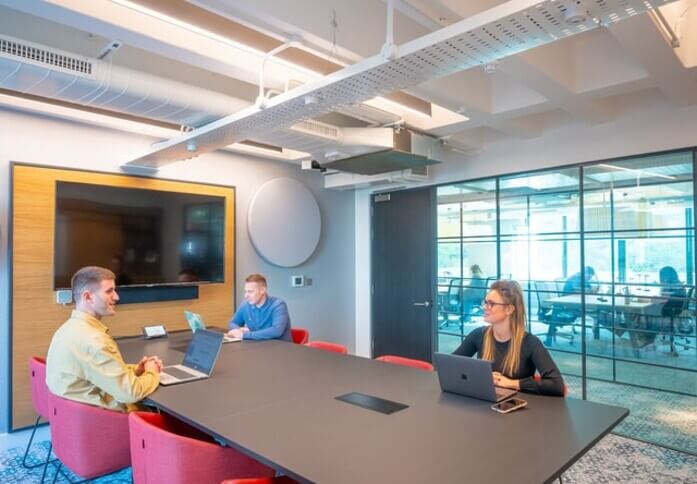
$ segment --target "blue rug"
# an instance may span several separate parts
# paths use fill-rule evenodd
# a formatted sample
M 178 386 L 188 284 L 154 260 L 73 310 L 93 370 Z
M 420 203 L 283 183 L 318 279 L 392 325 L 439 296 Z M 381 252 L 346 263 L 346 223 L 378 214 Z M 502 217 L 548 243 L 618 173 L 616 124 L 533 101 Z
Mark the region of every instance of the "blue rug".
M 24 448 L 10 448 L 5 453 L 0 455 L 0 483 L 5 484 L 20 484 L 39 483 L 43 470 L 42 466 L 32 469 L 27 469 L 22 466 L 22 460 L 24 453 Z M 91 481 L 98 484 L 131 484 L 131 471 L 129 467 L 114 474 Z M 49 447 L 49 441 L 43 441 L 33 445 L 31 450 L 27 459 L 27 464 L 32 465 L 45 462 L 45 457 Z M 55 475 L 56 469 L 56 465 L 49 465 L 46 482 L 51 483 Z M 63 473 L 67 475 L 73 483 L 82 480 L 64 467 L 61 467 Z M 63 476 L 59 476 L 57 483 L 67 483 L 67 481 Z
M 563 475 L 564 484 L 634 483 L 639 484 L 697 484 L 697 457 L 668 449 L 613 435 L 609 435 L 601 441 Z M 42 472 L 41 467 L 31 470 L 25 469 L 21 464 L 24 449 L 12 448 L 0 456 L 0 482 L 4 484 L 19 484 L 38 483 Z M 118 473 L 92 481 L 98 484 L 131 484 L 131 469 L 124 469 Z M 49 443 L 45 441 L 34 445 L 30 456 L 31 463 L 43 463 Z M 55 467 L 50 466 L 49 475 L 52 480 L 55 473 Z M 78 477 L 68 473 L 73 481 L 79 481 Z M 59 476 L 58 482 L 67 482 L 63 477 Z

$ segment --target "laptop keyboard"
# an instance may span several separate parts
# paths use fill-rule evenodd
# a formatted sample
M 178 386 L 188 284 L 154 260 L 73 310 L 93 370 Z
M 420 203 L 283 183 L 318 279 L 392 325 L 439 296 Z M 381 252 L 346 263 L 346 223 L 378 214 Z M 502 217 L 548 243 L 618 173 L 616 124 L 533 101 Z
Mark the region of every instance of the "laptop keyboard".
M 198 376 L 196 375 L 191 373 L 177 368 L 166 368 L 164 372 L 165 373 L 179 379 L 184 379 Z

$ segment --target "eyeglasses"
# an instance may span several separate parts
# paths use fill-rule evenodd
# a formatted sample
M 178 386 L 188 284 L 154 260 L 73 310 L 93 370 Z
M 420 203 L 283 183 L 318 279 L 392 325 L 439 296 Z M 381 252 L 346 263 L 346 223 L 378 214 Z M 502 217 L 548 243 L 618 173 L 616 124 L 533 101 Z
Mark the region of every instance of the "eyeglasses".
M 495 306 L 499 305 L 502 306 L 506 306 L 510 304 L 506 303 L 501 303 L 486 299 L 485 299 L 481 301 L 481 306 L 486 308 L 491 309 Z

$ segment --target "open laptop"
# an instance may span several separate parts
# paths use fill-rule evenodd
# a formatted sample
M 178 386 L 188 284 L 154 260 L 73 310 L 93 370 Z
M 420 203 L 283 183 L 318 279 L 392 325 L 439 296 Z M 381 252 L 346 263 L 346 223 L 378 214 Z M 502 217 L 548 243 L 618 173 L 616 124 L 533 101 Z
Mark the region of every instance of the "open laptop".
M 182 364 L 167 366 L 162 369 L 160 376 L 160 384 L 166 386 L 209 378 L 211 374 L 222 345 L 223 335 L 222 333 L 211 331 L 204 329 L 200 329 L 195 332 L 191 341 L 188 346 Z
M 492 366 L 490 361 L 457 355 L 442 353 L 434 353 L 438 376 L 442 391 L 458 394 L 492 402 L 499 402 L 507 399 L 516 394 L 516 390 L 500 388 L 494 385 L 492 377 Z
M 200 314 L 184 310 L 184 314 L 186 319 L 193 333 L 195 333 L 199 329 L 206 329 L 206 326 Z M 243 341 L 241 338 L 234 338 L 227 335 L 223 333 L 224 335 L 223 339 L 223 343 L 227 343 Z

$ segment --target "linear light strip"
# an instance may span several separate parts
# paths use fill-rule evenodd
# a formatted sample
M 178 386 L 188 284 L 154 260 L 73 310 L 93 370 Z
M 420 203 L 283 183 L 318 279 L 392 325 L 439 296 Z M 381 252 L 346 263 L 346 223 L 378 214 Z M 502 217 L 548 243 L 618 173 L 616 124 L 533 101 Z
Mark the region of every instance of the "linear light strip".
M 129 0 L 110 0 L 114 3 L 146 15 L 171 24 L 210 39 L 244 51 L 263 58 L 266 53 L 253 47 L 233 40 L 192 24 L 180 20 Z M 273 61 L 280 63 L 294 70 L 297 70 L 309 75 L 314 78 L 320 78 L 324 75 L 313 70 L 274 56 Z M 383 97 L 376 97 L 375 100 L 426 118 L 431 118 L 427 114 Z
M 82 110 L 4 94 L 0 94 L 0 105 L 25 111 L 43 114 L 85 123 L 111 129 L 163 139 L 168 139 L 181 134 L 177 130 L 135 121 L 113 117 L 108 115 L 90 112 Z M 279 160 L 292 161 L 306 158 L 310 155 L 298 151 L 285 149 L 280 153 L 276 150 L 236 143 L 224 148 L 232 151 Z
M 140 13 L 171 24 L 197 34 L 257 56 L 262 57 L 267 53 L 248 45 L 243 44 L 205 29 L 170 16 L 128 0 L 111 0 L 112 2 Z M 274 56 L 273 61 L 284 65 L 289 68 L 303 72 L 314 77 L 322 77 L 322 74 L 308 68 L 293 63 Z
M 673 176 L 660 174 L 645 170 L 638 169 L 634 169 L 620 166 L 607 164 L 598 164 L 594 166 L 599 166 L 610 169 L 622 171 L 635 173 L 640 176 L 643 174 L 651 176 L 656 177 L 662 178 L 670 180 L 676 180 L 677 178 Z

